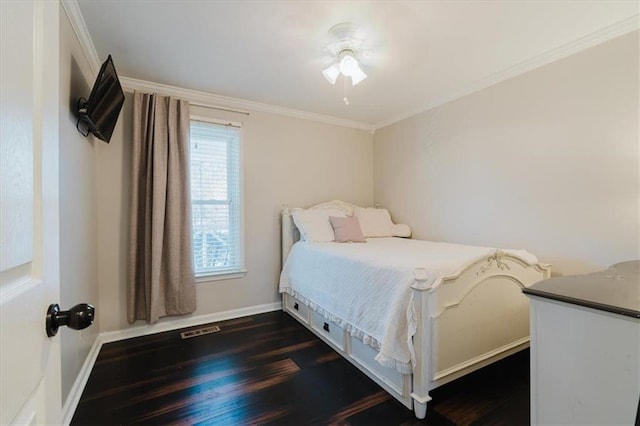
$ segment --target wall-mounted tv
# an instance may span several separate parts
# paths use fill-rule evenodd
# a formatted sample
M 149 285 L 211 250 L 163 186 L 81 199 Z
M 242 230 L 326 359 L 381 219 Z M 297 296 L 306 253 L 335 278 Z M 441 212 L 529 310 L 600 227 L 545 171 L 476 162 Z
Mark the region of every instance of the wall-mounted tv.
M 109 55 L 107 59 L 102 65 L 96 80 L 92 89 L 88 101 L 81 97 L 78 102 L 78 114 L 79 118 L 77 124 L 78 130 L 82 132 L 78 126 L 82 122 L 86 124 L 86 133 L 82 133 L 86 136 L 91 133 L 100 139 L 108 143 L 110 139 L 121 109 L 125 99 L 124 94 L 115 69 L 111 55 Z

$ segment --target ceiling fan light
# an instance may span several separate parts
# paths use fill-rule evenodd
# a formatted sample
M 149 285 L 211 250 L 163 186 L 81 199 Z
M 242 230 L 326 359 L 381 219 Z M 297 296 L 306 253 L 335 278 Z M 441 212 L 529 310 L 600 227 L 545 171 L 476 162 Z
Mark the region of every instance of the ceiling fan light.
M 324 76 L 331 84 L 335 84 L 338 77 L 340 73 L 340 69 L 337 63 L 332 65 L 323 71 L 322 72 Z
M 352 71 L 351 75 L 352 83 L 353 87 L 362 81 L 367 78 L 367 74 L 363 72 L 361 68 L 358 66 Z
M 346 76 L 351 76 L 354 71 L 359 68 L 357 60 L 350 54 L 346 54 L 340 59 L 339 69 L 342 74 Z

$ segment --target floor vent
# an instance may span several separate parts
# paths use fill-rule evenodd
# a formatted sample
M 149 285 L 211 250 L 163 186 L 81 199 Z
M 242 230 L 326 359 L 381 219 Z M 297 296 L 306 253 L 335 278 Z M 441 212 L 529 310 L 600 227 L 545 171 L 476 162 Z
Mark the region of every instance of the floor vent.
M 221 330 L 219 326 L 209 326 L 205 327 L 193 330 L 186 331 L 181 333 L 181 337 L 182 339 L 186 339 L 199 336 L 218 332 Z

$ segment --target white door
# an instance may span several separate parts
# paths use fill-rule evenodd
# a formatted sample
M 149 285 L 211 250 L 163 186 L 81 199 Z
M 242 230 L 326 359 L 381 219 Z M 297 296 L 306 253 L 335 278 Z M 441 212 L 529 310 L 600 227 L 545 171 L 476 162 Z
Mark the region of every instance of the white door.
M 59 3 L 51 1 L 0 1 L 0 210 L 0 424 L 59 424 L 61 420 L 60 358 L 60 337 L 48 338 L 45 331 L 45 318 L 48 305 L 59 301 L 58 141 Z

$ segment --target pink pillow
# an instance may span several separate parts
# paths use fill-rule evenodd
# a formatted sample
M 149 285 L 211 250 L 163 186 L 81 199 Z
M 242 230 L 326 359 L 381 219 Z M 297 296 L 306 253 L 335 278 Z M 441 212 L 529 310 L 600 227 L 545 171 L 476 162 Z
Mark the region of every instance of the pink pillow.
M 342 243 L 347 242 L 366 242 L 362 233 L 358 219 L 355 217 L 336 217 L 330 216 L 329 219 L 334 232 L 335 237 L 334 241 Z

